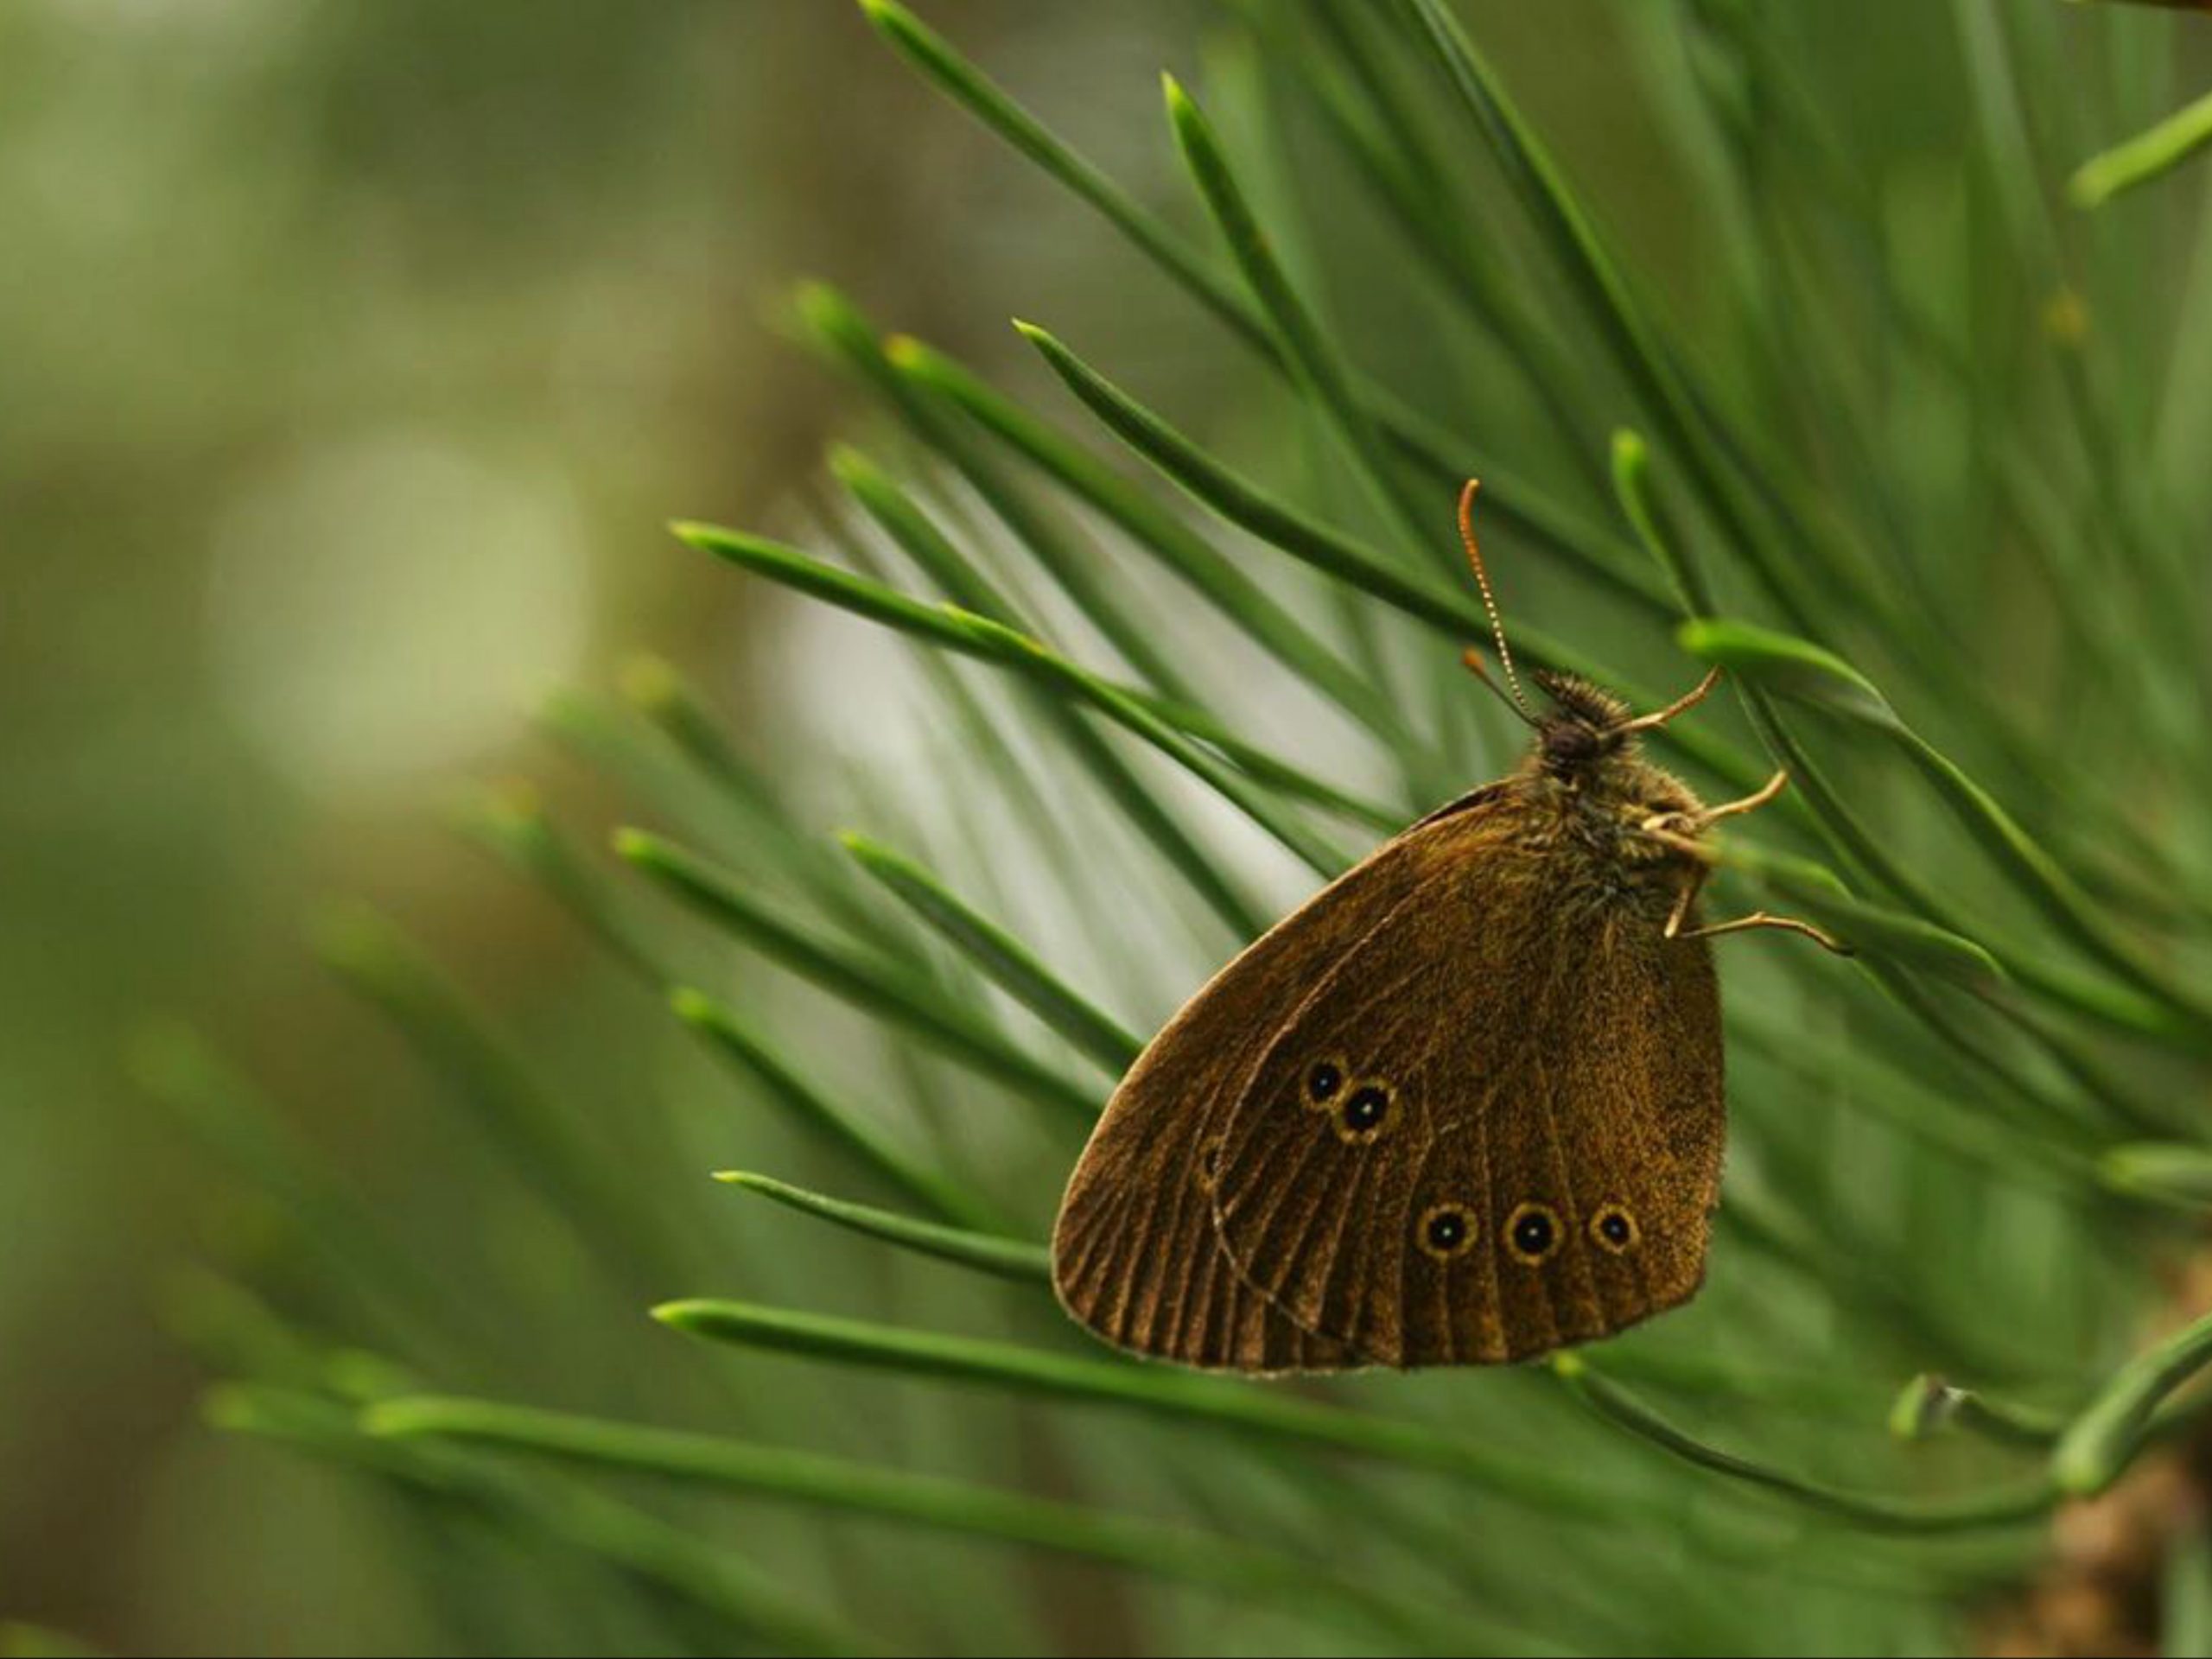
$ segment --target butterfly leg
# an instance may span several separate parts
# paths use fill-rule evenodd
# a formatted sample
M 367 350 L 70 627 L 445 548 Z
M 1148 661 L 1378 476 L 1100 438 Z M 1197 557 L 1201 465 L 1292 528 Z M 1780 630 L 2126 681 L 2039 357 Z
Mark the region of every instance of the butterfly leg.
M 1710 874 L 1710 867 L 1702 863 L 1694 864 L 1685 880 L 1663 930 L 1663 937 L 1669 940 L 1682 937 L 1683 926 Z
M 1697 842 L 1648 825 L 1645 831 L 1701 856 L 1692 865 L 1663 931 L 1667 939 L 1707 938 L 1757 928 L 1770 928 L 1803 934 L 1834 954 L 1848 957 L 1855 954 L 1852 949 L 1814 925 L 1795 918 L 1777 917 L 1763 911 L 1727 922 L 1684 930 L 1691 909 L 1713 868 Z M 1786 774 L 1778 772 L 1754 795 L 1700 813 L 1697 823 L 1700 830 L 1717 818 L 1742 815 L 1771 801 L 1786 784 Z
M 1691 813 L 1671 812 L 1660 814 L 1643 821 L 1638 827 L 1640 832 L 1706 864 L 1711 862 L 1714 855 L 1700 839 L 1711 824 L 1721 819 L 1747 814 L 1773 801 L 1787 785 L 1787 773 L 1778 772 L 1751 796 Z
M 1758 791 L 1738 800 L 1705 810 L 1697 816 L 1700 829 L 1725 818 L 1746 814 L 1769 804 L 1779 796 L 1788 783 L 1787 772 L 1778 771 Z

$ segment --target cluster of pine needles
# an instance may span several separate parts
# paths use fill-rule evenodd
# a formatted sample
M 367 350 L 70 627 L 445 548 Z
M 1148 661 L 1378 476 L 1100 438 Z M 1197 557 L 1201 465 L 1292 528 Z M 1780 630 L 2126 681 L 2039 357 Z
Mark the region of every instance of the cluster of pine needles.
M 424 1060 L 451 1124 L 434 1142 L 485 1185 L 474 1249 L 429 1260 L 391 1192 L 363 1188 L 191 1030 L 149 1033 L 137 1071 L 269 1224 L 176 1284 L 172 1322 L 219 1374 L 209 1418 L 355 1471 L 441 1640 L 474 1651 L 1924 1651 L 2058 1644 L 2033 1612 L 2059 1517 L 2164 1466 L 2126 1639 L 2202 1652 L 2212 1637 L 2212 1552 L 2185 1466 L 2212 1325 L 2176 1296 L 2212 1194 L 2212 724 L 2202 555 L 2212 496 L 2212 230 L 2185 93 L 2212 29 L 2177 10 L 1995 0 L 1808 7 L 1670 0 L 1610 9 L 1603 73 L 1650 152 L 1626 183 L 1566 159 L 1446 0 L 1250 0 L 1206 38 L 1201 74 L 1165 86 L 1181 199 L 1141 200 L 895 0 L 863 0 L 868 22 L 925 78 L 1104 221 L 1219 343 L 1208 409 L 1243 409 L 1241 440 L 1210 442 L 1142 381 L 1037 323 L 1020 326 L 1048 373 L 1020 397 L 818 283 L 797 291 L 788 327 L 876 409 L 777 537 L 684 522 L 676 550 L 774 588 L 859 623 L 819 632 L 858 709 L 733 725 L 695 682 L 658 660 L 550 709 L 548 729 L 631 803 L 610 841 L 520 785 L 486 791 L 461 827 L 603 945 L 611 968 L 538 1032 L 508 1031 L 401 931 L 364 906 L 321 918 L 315 948 Z M 1732 1139 L 1710 1283 L 1692 1308 L 1550 1366 L 1266 1385 L 1142 1367 L 1084 1340 L 1054 1308 L 1040 1242 L 1086 1128 L 1147 1030 L 1281 909 L 1424 809 L 1510 766 L 1517 733 L 1460 669 L 1485 621 L 1456 558 L 1452 501 L 1477 476 L 1515 653 L 1656 707 L 1717 664 L 1727 691 L 1662 734 L 1659 757 L 1716 799 L 1789 772 L 1784 802 L 1724 838 L 1720 899 L 1809 917 L 1858 954 L 1745 941 L 1724 958 Z M 646 1000 L 677 1020 L 668 1044 L 593 1047 Z

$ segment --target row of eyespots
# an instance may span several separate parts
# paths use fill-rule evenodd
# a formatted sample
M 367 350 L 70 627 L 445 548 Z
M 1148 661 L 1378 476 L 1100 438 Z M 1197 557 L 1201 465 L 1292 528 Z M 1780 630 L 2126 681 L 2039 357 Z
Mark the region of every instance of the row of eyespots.
M 1394 1115 L 1395 1101 L 1389 1085 L 1378 1080 L 1350 1078 L 1344 1067 L 1332 1060 L 1318 1062 L 1306 1075 L 1305 1101 L 1308 1109 L 1331 1113 L 1338 1136 L 1349 1143 L 1371 1143 L 1385 1131 Z
M 1500 1231 L 1506 1251 L 1526 1266 L 1540 1266 L 1555 1255 L 1566 1236 L 1558 1214 L 1549 1205 L 1524 1202 L 1511 1211 Z M 1470 1249 L 1479 1235 L 1474 1215 L 1464 1206 L 1446 1202 L 1432 1206 L 1422 1214 L 1415 1228 L 1418 1243 L 1425 1253 L 1440 1261 L 1452 1261 Z M 1592 1213 L 1586 1229 L 1592 1242 L 1611 1255 L 1624 1255 L 1640 1243 L 1640 1229 L 1632 1214 L 1618 1203 L 1607 1203 Z
M 1368 1143 L 1378 1139 L 1395 1117 L 1395 1100 L 1389 1085 L 1377 1080 L 1351 1078 L 1345 1067 L 1331 1059 L 1318 1061 L 1306 1075 L 1305 1103 L 1308 1109 L 1331 1114 L 1338 1137 L 1350 1143 Z M 1509 1252 L 1526 1265 L 1540 1266 L 1557 1252 L 1564 1235 L 1559 1216 L 1549 1206 L 1532 1202 L 1518 1205 L 1507 1219 L 1502 1236 Z M 1472 1216 L 1464 1206 L 1443 1203 L 1427 1211 L 1417 1226 L 1420 1247 L 1438 1260 L 1452 1260 L 1470 1249 L 1478 1233 Z M 1592 1214 L 1586 1227 L 1592 1243 L 1612 1255 L 1624 1255 L 1640 1243 L 1640 1227 L 1626 1206 L 1609 1202 Z M 1214 1171 L 1203 1167 L 1200 1184 L 1211 1187 Z

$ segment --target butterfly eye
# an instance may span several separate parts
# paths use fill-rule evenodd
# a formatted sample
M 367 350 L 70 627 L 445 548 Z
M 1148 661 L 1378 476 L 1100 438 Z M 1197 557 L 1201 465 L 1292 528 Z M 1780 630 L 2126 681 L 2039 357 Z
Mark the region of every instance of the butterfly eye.
M 1418 1224 L 1417 1235 L 1421 1248 L 1437 1261 L 1448 1261 L 1466 1253 L 1477 1233 L 1470 1213 L 1462 1206 L 1453 1204 L 1440 1204 L 1427 1210 Z
M 1556 1251 L 1561 1234 L 1556 1213 L 1546 1205 L 1528 1202 L 1517 1207 L 1508 1219 L 1504 1230 L 1507 1245 L 1516 1258 L 1530 1266 L 1540 1265 Z
M 1317 1105 L 1325 1104 L 1336 1096 L 1342 1089 L 1344 1079 L 1343 1070 L 1334 1062 L 1325 1060 L 1315 1065 L 1307 1076 L 1306 1084 L 1309 1099 Z
M 1387 1125 L 1392 1111 L 1391 1096 L 1382 1086 L 1365 1083 L 1351 1092 L 1339 1112 L 1339 1135 L 1348 1141 L 1370 1141 L 1377 1137 Z
M 1592 1217 L 1589 1227 L 1591 1236 L 1600 1247 L 1615 1255 L 1624 1255 L 1640 1243 L 1640 1230 L 1633 1216 L 1619 1204 L 1609 1204 L 1601 1207 Z

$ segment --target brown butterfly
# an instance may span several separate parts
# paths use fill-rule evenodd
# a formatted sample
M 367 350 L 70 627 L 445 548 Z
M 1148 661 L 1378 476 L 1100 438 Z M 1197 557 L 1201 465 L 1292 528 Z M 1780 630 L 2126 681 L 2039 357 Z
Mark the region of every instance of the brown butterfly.
M 1669 708 L 1639 718 L 1605 690 L 1569 676 L 1532 675 L 1554 706 L 1539 716 L 1523 696 L 1472 530 L 1473 482 L 1460 497 L 1459 523 L 1516 708 L 1536 735 L 1518 772 L 1441 807 L 1395 836 L 1248 948 L 1199 991 L 1155 1038 L 1122 1080 L 1073 1174 L 1052 1240 L 1055 1287 L 1068 1313 L 1112 1344 L 1192 1366 L 1259 1373 L 1509 1362 L 1608 1335 L 1688 1300 L 1700 1285 L 1724 1154 L 1723 1041 L 1709 937 L 1755 927 L 1788 928 L 1843 949 L 1809 924 L 1759 913 L 1710 927 L 1696 924 L 1709 825 L 1773 799 L 1783 776 L 1747 798 L 1712 809 L 1639 753 L 1639 737 L 1698 704 L 1717 674 Z

